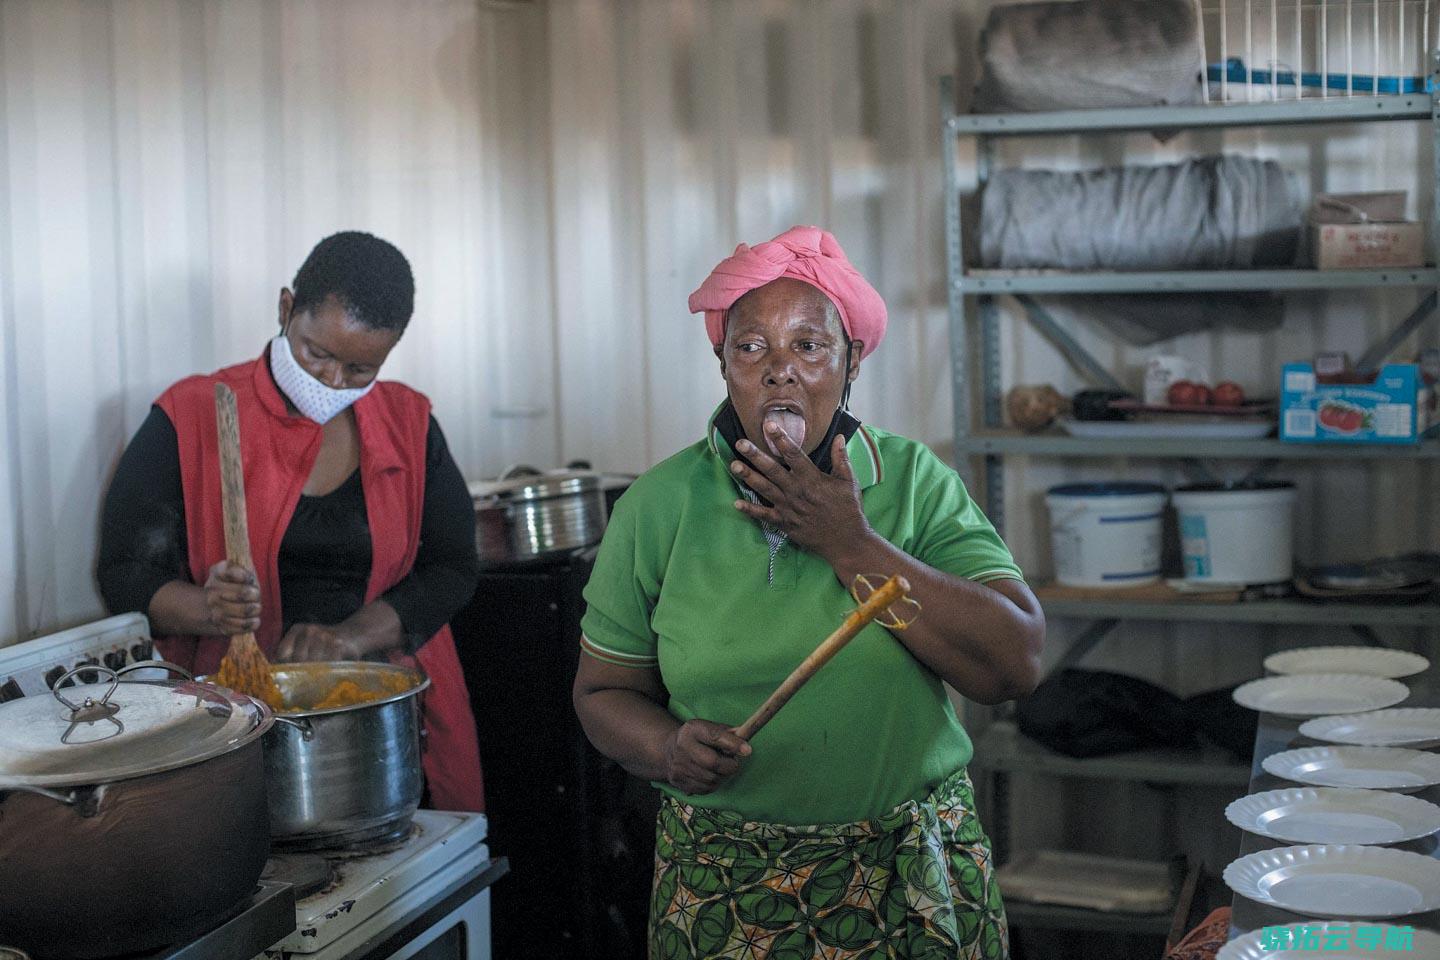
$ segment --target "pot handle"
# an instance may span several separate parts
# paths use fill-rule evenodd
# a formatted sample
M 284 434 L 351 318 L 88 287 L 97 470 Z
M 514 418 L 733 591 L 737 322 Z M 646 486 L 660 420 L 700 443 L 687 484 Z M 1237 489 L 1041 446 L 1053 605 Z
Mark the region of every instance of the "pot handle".
M 98 664 L 81 664 L 59 677 L 51 687 L 52 695 L 75 715 L 92 708 L 106 706 L 110 697 L 118 686 L 119 680 L 117 671 Z M 88 697 L 83 705 L 74 703 L 61 692 L 61 685 L 68 679 L 84 671 L 94 671 L 110 675 L 110 686 L 98 702 Z
M 116 676 L 120 677 L 132 671 L 143 669 L 163 669 L 181 676 L 187 681 L 193 681 L 194 677 L 192 673 L 176 664 L 159 660 L 139 661 L 128 665 L 114 672 Z
M 277 715 L 273 716 L 276 723 L 292 727 L 299 731 L 303 741 L 308 742 L 313 740 L 315 734 L 313 727 L 308 720 L 298 720 L 288 717 Z
M 0 794 L 8 792 L 24 792 L 34 794 L 67 806 L 74 807 L 81 817 L 93 817 L 98 809 L 101 790 L 94 787 L 76 787 L 65 792 L 27 784 L 8 784 L 0 788 Z
M 541 476 L 542 472 L 534 467 L 524 464 L 514 464 L 503 471 L 497 479 L 501 481 L 516 479 L 527 476 Z

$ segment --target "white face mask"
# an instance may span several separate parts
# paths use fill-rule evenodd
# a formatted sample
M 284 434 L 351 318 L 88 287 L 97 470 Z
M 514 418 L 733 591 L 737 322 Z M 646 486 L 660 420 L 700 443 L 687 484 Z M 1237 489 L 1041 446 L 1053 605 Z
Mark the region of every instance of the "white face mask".
M 294 357 L 287 337 L 282 334 L 272 339 L 270 347 L 270 360 L 271 370 L 280 389 L 304 416 L 322 425 L 355 403 L 373 388 L 375 381 L 362 388 L 338 389 L 326 385 L 303 368 Z

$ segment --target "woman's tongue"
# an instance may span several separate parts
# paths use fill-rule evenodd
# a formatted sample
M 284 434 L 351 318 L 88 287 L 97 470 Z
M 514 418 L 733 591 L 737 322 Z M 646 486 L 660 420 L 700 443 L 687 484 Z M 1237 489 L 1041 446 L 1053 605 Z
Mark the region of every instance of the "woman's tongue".
M 769 424 L 777 424 L 801 450 L 805 450 L 806 424 L 804 416 L 785 410 L 770 410 L 765 412 L 762 427 L 765 441 L 772 454 L 779 456 L 781 452 L 775 438 L 770 435 Z

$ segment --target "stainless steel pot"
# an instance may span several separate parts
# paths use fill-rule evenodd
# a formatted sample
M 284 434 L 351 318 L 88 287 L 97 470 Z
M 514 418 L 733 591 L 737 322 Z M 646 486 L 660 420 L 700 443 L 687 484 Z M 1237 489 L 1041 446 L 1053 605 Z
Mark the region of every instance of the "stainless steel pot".
M 53 697 L 36 695 L 0 705 L 0 941 L 48 960 L 82 960 L 148 951 L 191 939 L 217 924 L 253 891 L 268 855 L 269 841 L 262 738 L 273 722 L 269 709 L 253 699 L 196 681 L 130 681 L 103 667 L 88 664 L 57 680 Z M 83 668 L 107 677 L 103 682 L 62 688 L 58 685 Z
M 482 563 L 492 565 L 519 563 L 551 557 L 597 543 L 603 534 L 607 515 L 606 500 L 601 475 L 589 470 L 570 470 L 541 473 L 525 466 L 508 470 L 498 481 L 470 484 L 470 491 L 475 502 L 477 547 Z
M 429 686 L 429 680 L 417 670 L 389 664 L 365 662 L 315 662 L 273 665 L 272 674 L 287 703 L 318 703 L 339 681 L 348 680 L 371 691 L 404 690 L 369 702 L 333 709 L 285 711 L 265 740 L 264 767 L 268 788 L 271 836 L 277 845 L 290 849 L 328 849 L 379 840 L 406 831 L 422 796 L 423 778 L 420 760 L 420 693 Z

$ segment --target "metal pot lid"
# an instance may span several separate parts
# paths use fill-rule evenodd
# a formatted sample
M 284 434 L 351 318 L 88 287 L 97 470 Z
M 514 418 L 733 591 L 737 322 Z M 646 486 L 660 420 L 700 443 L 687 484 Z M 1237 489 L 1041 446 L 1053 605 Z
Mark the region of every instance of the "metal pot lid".
M 132 778 L 187 766 L 237 749 L 263 734 L 274 721 L 269 709 L 255 699 L 197 681 L 123 681 L 101 666 L 83 667 L 112 677 L 101 682 L 62 688 L 0 704 L 0 791 L 8 785 L 55 787 L 90 785 Z
M 472 498 L 482 499 L 491 498 L 507 502 L 540 500 L 581 494 L 599 490 L 601 483 L 600 475 L 592 471 L 557 471 L 548 473 L 489 482 L 470 483 L 469 488 Z

